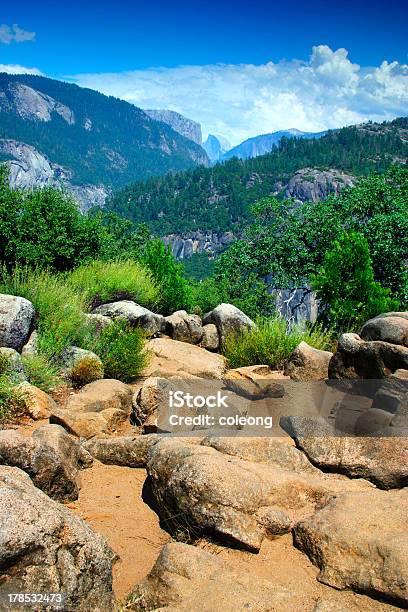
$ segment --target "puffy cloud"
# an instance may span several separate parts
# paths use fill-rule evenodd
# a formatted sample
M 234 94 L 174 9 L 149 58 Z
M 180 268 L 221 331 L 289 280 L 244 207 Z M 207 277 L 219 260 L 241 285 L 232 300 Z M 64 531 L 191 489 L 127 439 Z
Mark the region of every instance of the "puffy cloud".
M 153 68 L 122 73 L 82 74 L 71 77 L 77 83 L 126 100 L 144 108 L 165 108 L 177 111 L 201 123 L 204 133 L 221 133 L 234 144 L 255 135 L 293 127 L 307 131 L 317 131 L 370 120 L 380 121 L 408 114 L 408 66 L 394 62 L 385 62 L 375 67 L 362 67 L 351 62 L 346 49 L 333 50 L 324 45 L 313 47 L 309 61 L 292 60 L 260 65 L 246 64 L 235 65 L 223 64 L 199 66 L 181 66 L 173 68 Z
M 29 41 L 35 41 L 36 33 L 27 31 L 22 29 L 16 23 L 11 26 L 4 24 L 0 25 L 0 43 L 9 44 L 13 42 L 19 43 Z
M 11 74 L 29 74 L 43 76 L 43 73 L 38 69 L 34 67 L 26 67 L 21 65 L 15 64 L 0 64 L 0 72 L 3 72 Z

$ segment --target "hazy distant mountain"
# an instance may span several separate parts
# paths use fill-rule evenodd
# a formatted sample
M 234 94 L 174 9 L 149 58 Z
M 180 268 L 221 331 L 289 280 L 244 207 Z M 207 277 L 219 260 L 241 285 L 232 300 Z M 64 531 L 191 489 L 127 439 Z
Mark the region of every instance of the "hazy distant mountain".
M 305 132 L 292 128 L 291 129 L 278 131 L 268 134 L 261 135 L 248 139 L 224 153 L 222 157 L 223 160 L 229 159 L 233 157 L 237 157 L 242 159 L 246 159 L 259 156 L 270 152 L 274 147 L 278 145 L 282 137 L 313 138 L 319 138 L 328 133 L 325 131 L 316 133 L 310 132 Z
M 8 161 L 12 182 L 15 186 L 30 187 L 49 185 L 61 185 L 74 193 L 84 208 L 104 201 L 105 193 L 134 181 L 175 171 L 183 170 L 201 164 L 208 165 L 209 161 L 201 146 L 183 136 L 164 123 L 153 120 L 139 108 L 122 100 L 71 84 L 33 75 L 13 75 L 0 73 L 0 161 Z
M 220 160 L 223 156 L 230 148 L 230 144 L 227 139 L 221 136 L 217 135 L 217 136 L 210 134 L 207 139 L 202 145 L 208 156 L 211 162 L 215 162 Z
M 170 110 L 148 110 L 144 109 L 145 113 L 154 120 L 163 122 L 169 125 L 177 132 L 196 143 L 200 145 L 202 144 L 202 139 L 201 126 L 199 123 L 187 118 L 181 114 Z

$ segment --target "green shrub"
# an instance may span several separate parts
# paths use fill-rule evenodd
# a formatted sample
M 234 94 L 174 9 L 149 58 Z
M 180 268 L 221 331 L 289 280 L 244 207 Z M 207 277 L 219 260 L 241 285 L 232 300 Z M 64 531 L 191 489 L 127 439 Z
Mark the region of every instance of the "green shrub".
M 203 314 L 209 312 L 221 303 L 225 303 L 229 301 L 228 296 L 220 284 L 215 281 L 211 276 L 199 282 L 192 283 L 192 293 L 194 306 L 199 309 L 199 314 Z
M 24 368 L 28 381 L 33 385 L 48 393 L 63 385 L 63 380 L 59 372 L 58 368 L 49 362 L 44 355 L 39 354 L 37 355 L 26 355 L 22 357 Z
M 24 297 L 33 303 L 37 313 L 38 351 L 48 359 L 53 360 L 58 359 L 68 346 L 74 345 L 86 348 L 90 331 L 90 325 L 83 316 L 85 305 L 84 298 L 74 291 L 72 287 L 67 284 L 61 276 L 52 274 L 46 271 L 34 270 L 17 266 L 10 274 L 4 267 L 0 274 L 0 292 L 13 295 Z
M 316 275 L 312 277 L 312 287 L 316 292 L 320 302 L 321 313 L 320 319 L 338 332 L 358 331 L 365 321 L 387 311 L 398 310 L 399 306 L 398 301 L 392 299 L 389 289 L 383 288 L 380 283 L 375 281 L 368 243 L 366 238 L 358 232 L 350 232 L 342 235 L 340 239 L 334 242 L 333 248 L 326 252 L 323 263 Z
M 7 376 L 1 374 L 0 379 L 0 428 L 2 428 L 8 424 L 13 422 L 24 413 L 26 405 L 25 404 L 24 394 L 11 383 Z
M 132 260 L 104 262 L 97 260 L 86 265 L 82 265 L 67 275 L 67 282 L 74 290 L 82 295 L 90 310 L 103 303 L 126 299 L 132 300 L 145 307 L 153 308 L 159 300 L 159 291 L 149 270 Z
M 281 316 L 269 319 L 258 319 L 256 328 L 249 330 L 242 330 L 237 333 L 229 335 L 223 345 L 222 351 L 226 358 L 230 368 L 261 364 L 268 365 L 273 369 L 282 369 L 285 362 L 299 343 L 303 340 L 315 348 L 326 350 L 330 349 L 332 345 L 332 335 L 321 327 L 317 326 L 309 330 L 304 327 L 296 326 L 289 328 L 286 321 Z
M 74 387 L 79 388 L 96 380 L 103 378 L 104 374 L 104 370 L 94 357 L 89 356 L 81 359 L 74 365 L 70 373 L 69 377 Z
M 10 367 L 10 361 L 7 355 L 4 354 L 0 352 L 0 376 L 7 375 L 9 371 Z
M 183 309 L 190 311 L 194 304 L 191 289 L 188 281 L 184 276 L 184 270 L 182 264 L 176 262 L 171 252 L 170 247 L 166 247 L 160 240 L 156 239 L 150 241 L 146 246 L 142 260 L 144 264 L 148 266 L 152 273 L 154 278 L 160 287 L 160 295 L 159 310 L 164 314 L 169 314 L 177 310 Z
M 104 366 L 105 376 L 107 378 L 117 379 L 127 383 L 131 382 L 139 376 L 148 363 L 149 359 L 149 355 L 145 349 L 145 335 L 142 329 L 131 327 L 125 320 L 117 319 L 101 331 L 94 341 L 92 349 L 101 359 Z

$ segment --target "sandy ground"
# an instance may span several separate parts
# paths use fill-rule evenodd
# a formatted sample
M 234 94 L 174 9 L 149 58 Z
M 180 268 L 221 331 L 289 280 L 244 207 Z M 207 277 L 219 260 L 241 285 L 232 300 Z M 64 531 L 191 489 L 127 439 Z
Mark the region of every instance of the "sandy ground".
M 171 539 L 168 533 L 160 528 L 158 516 L 143 499 L 142 495 L 146 474 L 146 470 L 104 465 L 96 461 L 94 465 L 82 473 L 82 486 L 78 500 L 67 505 L 74 513 L 87 521 L 95 531 L 103 535 L 120 558 L 114 566 L 113 575 L 114 590 L 118 600 L 123 600 L 136 583 L 143 579 L 150 571 L 163 545 Z M 339 592 L 316 581 L 318 571 L 303 554 L 292 546 L 291 534 L 271 540 L 265 540 L 259 554 L 226 548 L 202 539 L 197 545 L 221 557 L 244 573 L 249 573 L 269 580 L 277 586 L 304 593 L 304 604 L 300 610 L 312 612 L 320 598 L 329 603 L 329 610 L 335 612 L 364 612 L 397 610 L 398 609 L 351 592 Z

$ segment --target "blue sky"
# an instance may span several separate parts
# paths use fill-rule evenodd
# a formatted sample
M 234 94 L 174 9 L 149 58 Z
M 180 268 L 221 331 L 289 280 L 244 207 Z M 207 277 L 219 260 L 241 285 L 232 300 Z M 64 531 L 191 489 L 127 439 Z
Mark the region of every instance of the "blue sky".
M 243 138 L 260 133 L 291 127 L 308 130 L 319 130 L 370 118 L 385 118 L 408 113 L 408 3 L 397 0 L 361 2 L 266 2 L 262 0 L 225 2 L 187 2 L 179 0 L 163 2 L 114 2 L 73 1 L 69 3 L 41 2 L 31 3 L 23 1 L 1 7 L 0 20 L 0 62 L 5 70 L 23 71 L 29 68 L 55 78 L 64 78 L 128 100 L 146 108 L 171 107 L 201 122 L 204 132 L 222 133 L 234 144 Z

